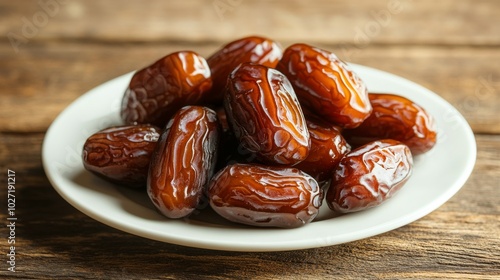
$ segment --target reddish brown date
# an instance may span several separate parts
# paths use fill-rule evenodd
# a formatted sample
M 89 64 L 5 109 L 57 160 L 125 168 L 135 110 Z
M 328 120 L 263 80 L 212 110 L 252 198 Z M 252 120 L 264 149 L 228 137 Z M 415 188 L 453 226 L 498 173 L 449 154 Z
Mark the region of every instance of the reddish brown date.
M 340 162 L 334 174 L 330 187 L 327 192 L 326 199 L 329 208 L 338 212 L 345 213 L 359 211 L 373 207 L 381 204 L 394 195 L 406 182 L 412 174 L 413 161 L 411 153 L 407 146 L 398 141 L 389 139 L 385 139 L 369 143 L 354 150 L 345 156 Z
M 149 171 L 147 189 L 149 197 L 158 210 L 164 215 L 170 218 L 179 218 L 187 216 L 196 209 L 202 197 L 204 187 L 212 175 L 216 161 L 216 150 L 218 139 L 218 126 L 216 114 L 213 110 L 204 107 L 194 106 L 187 106 L 178 111 L 170 121 L 161 136 L 158 144 L 153 154 Z
M 225 88 L 229 74 L 239 65 L 246 62 L 250 62 L 274 68 L 277 64 L 282 55 L 282 49 L 279 44 L 272 40 L 261 37 L 253 36 L 243 38 L 229 43 L 213 54 L 207 59 L 207 61 L 212 73 L 213 87 L 207 99 L 207 102 L 214 103 L 222 103 Z
M 371 107 L 368 97 L 366 86 L 356 74 L 343 62 L 337 58 L 334 54 L 327 51 L 304 44 L 296 44 L 287 48 L 276 68 L 288 77 L 294 88 L 299 100 L 303 106 L 308 108 L 326 120 L 345 128 L 353 128 L 358 126 L 367 118 L 371 111 Z
M 305 160 L 294 166 L 295 167 L 307 173 L 320 182 L 330 179 L 332 173 L 340 161 L 351 149 L 350 145 L 346 142 L 341 133 L 341 129 L 335 126 L 329 125 L 324 123 L 307 120 L 307 125 L 310 135 L 311 143 L 309 155 Z
M 211 89 L 212 81 L 209 67 L 204 58 L 193 52 L 189 51 L 182 51 L 167 55 L 153 64 L 135 73 L 132 78 L 123 98 L 121 112 L 122 119 L 128 124 L 133 124 L 150 123 L 162 127 L 167 123 L 171 116 L 173 116 L 177 110 L 186 105 L 190 105 L 197 104 L 207 92 Z
M 295 168 L 275 167 L 268 167 L 257 165 L 236 164 L 228 166 L 215 175 L 208 187 L 208 193 L 211 207 L 224 218 L 234 222 L 256 226 L 267 227 L 273 227 L 292 228 L 301 226 L 311 222 L 316 216 L 321 203 L 321 190 L 315 180 L 310 176 Z
M 421 107 L 410 100 L 404 97 L 392 94 L 369 94 L 369 98 L 373 108 L 373 112 L 360 126 L 355 129 L 345 131 L 346 138 L 354 145 L 361 145 L 379 139 L 384 139 L 388 138 L 397 140 L 402 142 L 408 146 L 414 155 L 421 154 L 429 150 L 435 145 L 437 138 L 437 134 L 435 124 L 433 118 Z
M 108 128 L 100 131 L 90 136 L 84 144 L 82 156 L 85 169 L 107 180 L 117 184 L 135 187 L 144 187 L 146 183 L 148 168 L 153 151 L 157 143 L 160 133 L 159 129 L 153 126 L 147 125 L 140 125 L 136 126 L 123 126 Z
M 286 77 L 276 70 L 260 65 L 245 63 L 233 71 L 228 80 L 227 91 L 225 95 L 224 103 L 228 119 L 236 136 L 247 150 L 256 153 L 259 158 L 267 163 L 293 165 L 305 159 L 309 152 L 309 134 L 303 114 L 292 87 Z

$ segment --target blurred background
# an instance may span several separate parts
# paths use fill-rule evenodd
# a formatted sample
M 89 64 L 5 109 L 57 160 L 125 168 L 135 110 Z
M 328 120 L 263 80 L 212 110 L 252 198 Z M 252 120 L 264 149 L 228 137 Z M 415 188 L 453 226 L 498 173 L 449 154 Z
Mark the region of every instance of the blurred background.
M 80 95 L 103 82 L 127 72 L 140 68 L 173 51 L 189 49 L 207 57 L 224 43 L 249 35 L 261 35 L 277 40 L 285 47 L 296 42 L 308 43 L 334 52 L 344 60 L 369 66 L 394 73 L 419 83 L 443 96 L 464 114 L 476 132 L 500 132 L 500 117 L 490 118 L 500 106 L 500 98 L 489 98 L 498 94 L 500 85 L 500 2 L 493 0 L 378 0 L 372 1 L 350 0 L 338 1 L 318 0 L 310 1 L 288 0 L 194 0 L 172 1 L 63 0 L 9 1 L 1 0 L 0 5 L 0 33 L 5 37 L 0 47 L 1 71 L 0 82 L 3 86 L 0 109 L 0 125 L 4 130 L 15 131 L 22 129 L 43 131 L 63 108 Z M 2 122 L 10 114 L 17 114 L 22 125 Z M 30 111 L 29 115 L 17 111 L 22 106 Z

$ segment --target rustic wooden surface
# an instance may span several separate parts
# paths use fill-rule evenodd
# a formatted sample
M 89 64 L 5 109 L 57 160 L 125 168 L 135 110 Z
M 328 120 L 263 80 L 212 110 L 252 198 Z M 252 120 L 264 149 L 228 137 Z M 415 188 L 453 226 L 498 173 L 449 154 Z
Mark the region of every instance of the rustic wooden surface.
M 341 1 L 234 0 L 184 1 L 82 1 L 72 0 L 12 1 L 0 0 L 0 33 L 5 38 L 0 43 L 0 154 L 2 206 L 0 217 L 6 223 L 7 169 L 15 170 L 17 182 L 16 273 L 7 272 L 7 228 L 2 225 L 0 276 L 22 279 L 216 279 L 231 278 L 258 279 L 281 278 L 314 279 L 327 278 L 350 279 L 500 279 L 500 80 L 500 2 L 494 0 L 438 1 L 433 0 Z M 300 41 L 330 49 L 346 60 L 391 72 L 419 83 L 439 94 L 457 108 L 468 120 L 476 136 L 478 155 L 473 174 L 459 193 L 434 212 L 411 224 L 375 237 L 336 246 L 296 251 L 264 253 L 240 253 L 197 249 L 152 241 L 118 231 L 95 221 L 76 210 L 61 198 L 51 186 L 43 171 L 40 152 L 44 134 L 53 119 L 70 103 L 88 90 L 114 77 L 141 67 L 174 50 L 191 49 L 208 56 L 224 42 L 250 34 L 259 34 L 278 39 L 284 46 Z M 30 31 L 26 22 L 37 23 Z

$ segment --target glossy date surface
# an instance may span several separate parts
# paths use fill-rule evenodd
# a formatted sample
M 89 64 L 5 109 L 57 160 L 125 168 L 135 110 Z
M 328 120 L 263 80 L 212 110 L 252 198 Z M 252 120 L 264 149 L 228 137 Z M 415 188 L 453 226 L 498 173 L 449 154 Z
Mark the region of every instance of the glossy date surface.
M 320 122 L 315 122 L 308 120 L 306 120 L 307 126 L 310 136 L 311 142 L 310 151 L 308 157 L 294 167 L 306 172 L 320 182 L 322 181 L 329 180 L 333 171 L 337 166 L 340 161 L 351 149 L 350 145 L 346 141 L 342 135 L 339 127 Z
M 345 134 L 351 144 L 357 145 L 361 145 L 375 140 L 388 138 L 397 140 L 402 142 L 408 146 L 414 155 L 418 155 L 426 152 L 434 146 L 437 140 L 437 136 L 436 127 L 433 118 L 421 107 L 405 97 L 392 94 L 376 94 L 370 93 L 369 97 L 373 110 L 369 117 L 358 127 L 352 130 L 346 130 Z
M 303 114 L 292 87 L 286 77 L 278 71 L 261 65 L 245 63 L 232 72 L 228 81 L 228 85 L 224 100 L 224 104 L 229 122 L 236 136 L 246 149 L 257 154 L 258 158 L 266 163 L 292 165 L 305 159 L 309 152 L 310 139 Z
M 211 70 L 213 82 L 213 87 L 207 99 L 208 103 L 222 103 L 223 96 L 229 74 L 237 67 L 243 63 L 249 62 L 266 66 L 272 68 L 276 66 L 282 55 L 282 48 L 276 41 L 262 37 L 254 36 L 250 36 L 233 41 L 224 46 L 208 58 L 207 62 Z
M 90 136 L 86 141 L 83 148 L 82 157 L 84 168 L 97 175 L 111 182 L 132 187 L 145 187 L 148 169 L 151 157 L 160 135 L 160 130 L 154 126 L 148 125 L 139 125 L 137 126 L 121 126 L 108 128 L 100 131 Z
M 345 128 L 353 128 L 358 126 L 367 118 L 371 111 L 371 107 L 368 97 L 367 88 L 361 79 L 343 62 L 330 52 L 304 44 L 294 44 L 285 50 L 282 58 L 278 64 L 276 69 L 285 74 L 292 84 L 302 106 L 306 107 L 326 120 L 332 123 Z
M 342 159 L 334 173 L 330 187 L 327 192 L 326 197 L 326 201 L 330 209 L 342 213 L 355 212 L 370 208 L 381 204 L 394 195 L 406 182 L 412 174 L 413 162 L 411 152 L 407 146 L 398 141 L 389 139 L 385 139 L 368 143 L 352 151 Z
M 219 135 L 216 113 L 212 110 L 204 107 L 194 106 L 186 106 L 177 112 L 168 124 L 166 130 L 162 134 L 153 155 L 149 169 L 147 189 L 149 197 L 158 210 L 164 215 L 170 218 L 183 218 L 195 210 L 202 197 L 204 187 L 213 173 L 217 157 L 216 152 Z
M 150 123 L 163 128 L 170 118 L 179 109 L 186 105 L 193 105 L 198 103 L 207 92 L 211 89 L 212 85 L 211 73 L 208 65 L 204 58 L 191 51 L 181 51 L 166 56 L 147 67 L 138 71 L 134 74 L 124 95 L 122 102 L 121 115 L 126 124 L 135 124 Z
M 235 136 L 228 122 L 226 113 L 225 109 L 222 107 L 216 109 L 218 120 L 220 124 L 221 129 L 220 138 L 220 149 L 218 149 L 218 160 L 216 170 L 217 171 L 223 168 L 228 165 L 236 163 L 251 163 L 257 161 L 257 157 L 255 153 L 247 150 L 239 141 Z
M 296 168 L 274 167 L 269 167 L 258 165 L 235 164 L 226 167 L 214 176 L 208 188 L 208 194 L 212 209 L 225 218 L 234 222 L 263 227 L 273 227 L 292 228 L 301 226 L 311 222 L 316 216 L 321 205 L 321 190 L 316 181 L 310 176 Z

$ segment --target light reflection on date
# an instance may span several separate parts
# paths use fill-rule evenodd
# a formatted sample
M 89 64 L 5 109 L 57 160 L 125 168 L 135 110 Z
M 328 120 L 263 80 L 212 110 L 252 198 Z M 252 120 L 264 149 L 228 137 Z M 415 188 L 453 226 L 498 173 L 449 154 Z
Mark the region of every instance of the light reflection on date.
M 124 95 L 122 101 L 121 116 L 125 123 L 130 124 L 139 124 L 150 123 L 158 126 L 163 127 L 176 112 L 184 106 L 198 104 L 211 88 L 212 84 L 211 73 L 208 65 L 205 59 L 196 53 L 191 51 L 180 51 L 168 55 L 160 59 L 151 65 L 144 68 L 138 71 L 134 74 Z
M 329 188 L 326 195 L 326 201 L 328 205 L 332 210 L 343 213 L 355 212 L 374 207 L 381 204 L 391 197 L 405 184 L 412 174 L 413 166 L 413 160 L 411 152 L 407 146 L 398 141 L 389 139 L 385 139 L 368 143 L 352 151 L 343 158 L 335 171 Z
M 171 218 L 183 218 L 194 211 L 202 199 L 204 188 L 213 173 L 217 157 L 217 144 L 219 136 L 217 117 L 214 111 L 205 107 L 193 106 L 186 106 L 177 112 L 167 125 L 166 129 L 162 134 L 152 157 L 148 175 L 147 186 L 148 195 L 155 206 L 164 216 Z
M 84 144 L 82 155 L 83 167 L 96 175 L 108 181 L 121 185 L 133 187 L 145 187 L 148 169 L 151 157 L 157 143 L 160 133 L 160 129 L 154 126 L 148 125 L 139 125 L 135 126 L 120 126 L 108 128 L 95 133 L 88 138 Z
M 361 78 L 333 53 L 305 44 L 293 44 L 284 51 L 276 41 L 263 37 L 251 36 L 227 43 L 206 60 L 195 52 L 182 51 L 169 54 L 134 74 L 122 98 L 121 116 L 126 126 L 108 128 L 89 137 L 83 148 L 83 163 L 87 170 L 118 185 L 146 186 L 147 193 L 157 210 L 169 218 L 181 218 L 192 214 L 207 195 L 215 212 L 234 222 L 255 226 L 292 228 L 308 224 L 315 218 L 324 199 L 331 210 L 342 213 L 356 212 L 380 205 L 395 194 L 407 181 L 412 174 L 413 156 L 427 152 L 436 144 L 437 134 L 433 118 L 421 107 L 407 98 L 393 94 L 369 94 Z
M 223 97 L 229 74 L 242 63 L 253 63 L 273 68 L 275 67 L 282 56 L 282 47 L 276 42 L 267 38 L 256 36 L 249 36 L 233 41 L 227 44 L 210 56 L 207 61 L 211 71 L 213 82 L 213 87 L 209 94 L 204 98 L 206 102 L 216 104 L 222 103 Z
M 236 136 L 246 149 L 257 154 L 261 161 L 272 164 L 293 165 L 305 159 L 309 152 L 310 139 L 304 116 L 293 89 L 285 76 L 277 70 L 255 64 L 245 63 L 232 72 L 229 79 L 224 101 L 227 117 Z
M 244 224 L 263 227 L 273 227 L 292 228 L 302 226 L 312 221 L 316 216 L 321 205 L 322 191 L 317 182 L 309 175 L 295 168 L 279 167 L 268 167 L 260 165 L 240 164 L 235 164 L 226 167 L 217 173 L 212 180 L 208 188 L 208 193 L 211 207 L 223 217 L 231 221 Z
M 333 53 L 304 44 L 294 44 L 286 49 L 276 69 L 283 73 L 289 79 L 293 86 L 301 104 L 331 123 L 338 125 L 344 128 L 353 128 L 359 126 L 368 116 L 372 110 L 371 105 L 368 99 L 368 94 L 366 86 L 356 73 L 351 70 L 348 65 L 339 59 Z
M 307 120 L 307 126 L 310 136 L 311 142 L 310 151 L 308 157 L 294 167 L 298 168 L 309 174 L 320 182 L 329 180 L 333 171 L 337 166 L 342 158 L 351 150 L 351 148 L 342 135 L 339 127 L 327 124 L 323 122 Z
M 433 118 L 420 106 L 405 97 L 393 94 L 376 94 L 370 93 L 369 97 L 373 110 L 369 117 L 358 127 L 344 132 L 350 143 L 358 146 L 379 139 L 392 139 L 400 141 L 407 145 L 411 150 L 413 155 L 418 155 L 427 152 L 436 144 L 437 138 L 437 132 Z

